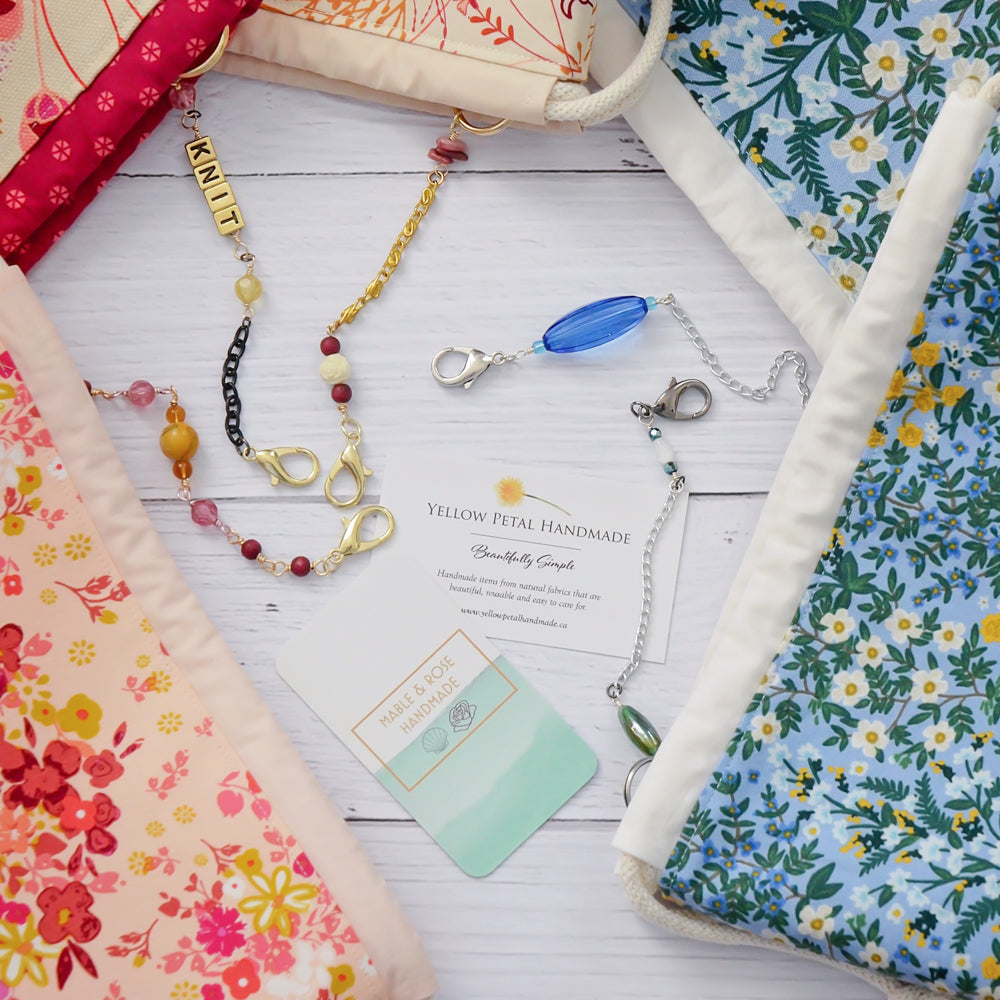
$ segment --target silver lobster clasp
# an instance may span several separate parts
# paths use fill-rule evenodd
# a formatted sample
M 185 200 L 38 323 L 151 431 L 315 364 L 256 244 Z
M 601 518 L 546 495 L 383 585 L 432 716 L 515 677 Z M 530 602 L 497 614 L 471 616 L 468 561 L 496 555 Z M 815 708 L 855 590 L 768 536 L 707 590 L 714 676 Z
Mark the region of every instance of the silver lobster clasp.
M 696 379 L 685 379 L 679 381 L 672 376 L 665 390 L 650 408 L 653 412 L 662 417 L 677 420 L 687 420 L 696 419 L 706 414 L 710 409 L 712 402 L 712 393 L 706 384 Z M 700 394 L 702 399 L 702 407 L 695 411 L 684 411 L 680 409 L 680 402 L 684 392 L 693 391 Z
M 450 347 L 438 352 L 433 359 L 431 367 L 432 375 L 438 383 L 444 386 L 454 386 L 463 385 L 464 389 L 469 389 L 478 377 L 493 364 L 493 357 L 478 349 L 467 347 Z M 439 361 L 451 353 L 464 354 L 466 358 L 464 368 L 457 374 L 449 376 L 442 373 L 439 368 Z

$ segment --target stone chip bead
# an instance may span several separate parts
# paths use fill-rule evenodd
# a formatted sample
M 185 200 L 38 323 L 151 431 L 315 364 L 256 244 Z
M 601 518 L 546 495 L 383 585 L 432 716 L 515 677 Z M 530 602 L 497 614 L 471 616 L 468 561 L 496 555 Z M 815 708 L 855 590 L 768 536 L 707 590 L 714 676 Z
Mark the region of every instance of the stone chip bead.
M 324 357 L 319 368 L 320 377 L 327 383 L 331 385 L 346 382 L 351 373 L 350 364 L 342 354 L 337 353 Z
M 259 299 L 263 291 L 263 287 L 259 278 L 250 271 L 248 271 L 236 280 L 234 287 L 237 296 L 240 301 L 246 305 L 249 305 Z

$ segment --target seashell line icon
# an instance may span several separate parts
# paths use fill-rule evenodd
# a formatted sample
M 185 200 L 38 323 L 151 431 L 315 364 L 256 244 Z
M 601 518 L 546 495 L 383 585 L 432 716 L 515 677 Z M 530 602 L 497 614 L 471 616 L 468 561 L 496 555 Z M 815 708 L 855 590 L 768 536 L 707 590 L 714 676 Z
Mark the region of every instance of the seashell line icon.
M 448 735 L 446 731 L 439 727 L 432 727 L 423 733 L 421 737 L 421 744 L 426 752 L 438 754 L 444 751 L 448 745 Z

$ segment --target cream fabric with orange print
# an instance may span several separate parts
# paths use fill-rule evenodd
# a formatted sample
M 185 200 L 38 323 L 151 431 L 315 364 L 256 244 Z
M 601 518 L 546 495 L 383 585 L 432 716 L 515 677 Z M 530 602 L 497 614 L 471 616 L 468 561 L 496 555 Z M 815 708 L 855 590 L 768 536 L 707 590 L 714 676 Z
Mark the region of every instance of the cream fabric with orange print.
M 114 56 L 159 0 L 110 0 L 101 4 L 43 4 L 41 0 L 26 0 L 14 4 L 0 15 L 0 177 L 4 176 L 35 143 L 40 133 L 66 109 Z

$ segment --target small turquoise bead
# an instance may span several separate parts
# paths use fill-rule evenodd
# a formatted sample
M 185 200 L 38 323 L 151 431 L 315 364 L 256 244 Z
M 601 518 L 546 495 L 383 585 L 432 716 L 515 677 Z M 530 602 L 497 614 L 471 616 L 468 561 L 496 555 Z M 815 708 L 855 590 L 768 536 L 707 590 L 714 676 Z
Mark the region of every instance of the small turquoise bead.
M 536 354 L 540 354 L 545 352 L 546 350 L 545 344 L 542 340 L 538 340 L 532 343 L 532 351 Z
M 651 310 L 656 308 L 658 304 L 655 297 L 650 296 L 645 299 L 648 309 Z
M 673 462 L 667 462 L 663 467 L 665 473 L 672 475 L 677 472 L 677 465 Z
M 618 711 L 619 721 L 624 731 L 632 743 L 642 752 L 650 756 L 654 755 L 659 747 L 661 742 L 660 736 L 651 722 L 641 713 L 633 707 L 626 705 L 621 705 Z
M 661 431 L 657 428 L 653 427 L 649 429 L 648 434 L 649 438 L 654 441 L 658 439 L 662 436 Z

